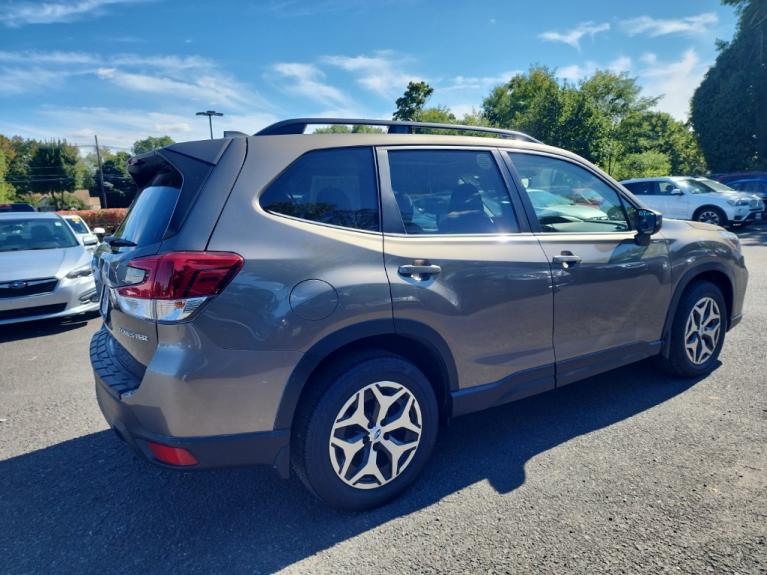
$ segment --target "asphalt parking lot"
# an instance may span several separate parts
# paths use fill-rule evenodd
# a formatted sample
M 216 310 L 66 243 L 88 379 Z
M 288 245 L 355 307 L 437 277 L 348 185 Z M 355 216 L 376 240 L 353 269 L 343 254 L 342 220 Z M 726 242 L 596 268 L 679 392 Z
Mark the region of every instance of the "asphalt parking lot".
M 728 334 L 719 369 L 702 381 L 681 381 L 657 373 L 648 362 L 627 367 L 546 394 L 454 421 L 441 437 L 435 455 L 415 487 L 394 503 L 364 515 L 335 512 L 314 501 L 295 478 L 284 482 L 266 468 L 184 473 L 161 470 L 139 460 L 107 429 L 95 401 L 87 345 L 100 320 L 49 322 L 0 329 L 0 572 L 7 573 L 176 573 L 266 573 L 283 569 L 290 573 L 665 573 L 767 573 L 767 234 L 767 225 L 744 231 L 742 238 L 751 276 L 742 325 Z

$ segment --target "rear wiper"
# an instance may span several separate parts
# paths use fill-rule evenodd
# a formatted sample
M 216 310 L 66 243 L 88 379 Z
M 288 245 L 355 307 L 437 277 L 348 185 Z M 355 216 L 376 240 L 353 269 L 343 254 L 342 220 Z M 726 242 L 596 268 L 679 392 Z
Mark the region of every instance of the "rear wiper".
M 104 239 L 112 248 L 127 247 L 134 247 L 137 245 L 135 242 L 121 238 L 108 237 Z

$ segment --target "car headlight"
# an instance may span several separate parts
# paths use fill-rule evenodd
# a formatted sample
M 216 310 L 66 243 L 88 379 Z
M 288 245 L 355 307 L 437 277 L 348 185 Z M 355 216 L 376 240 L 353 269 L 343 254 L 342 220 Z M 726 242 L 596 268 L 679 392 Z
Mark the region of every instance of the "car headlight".
M 66 277 L 70 279 L 74 279 L 82 277 L 86 277 L 92 275 L 92 269 L 90 264 L 86 264 L 86 265 L 76 268 L 67 273 Z
M 741 243 L 739 237 L 735 234 L 729 231 L 721 231 L 720 236 L 724 239 L 730 242 L 736 252 L 739 254 L 741 253 Z
M 732 206 L 748 206 L 750 202 L 749 200 L 741 199 L 729 199 L 728 198 L 727 203 Z

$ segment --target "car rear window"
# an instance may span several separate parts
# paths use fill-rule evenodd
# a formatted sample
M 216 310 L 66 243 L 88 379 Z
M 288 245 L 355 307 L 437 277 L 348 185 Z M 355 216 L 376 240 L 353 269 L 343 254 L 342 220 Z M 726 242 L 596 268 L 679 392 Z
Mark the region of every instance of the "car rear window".
M 270 212 L 295 217 L 310 221 L 369 231 L 380 230 L 377 188 L 372 148 L 338 148 L 309 152 L 298 159 L 279 176 L 260 197 L 261 207 Z
M 133 166 L 132 173 L 134 179 L 145 183 L 133 201 L 125 218 L 113 236 L 131 241 L 140 246 L 155 243 L 162 240 L 180 197 L 183 178 L 179 172 L 158 155 Z

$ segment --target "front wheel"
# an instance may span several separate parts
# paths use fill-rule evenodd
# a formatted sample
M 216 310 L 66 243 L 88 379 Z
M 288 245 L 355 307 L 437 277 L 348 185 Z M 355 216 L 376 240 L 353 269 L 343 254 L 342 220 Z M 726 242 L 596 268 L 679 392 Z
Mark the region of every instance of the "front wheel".
M 660 359 L 662 367 L 673 374 L 683 377 L 695 377 L 708 374 L 716 367 L 723 344 L 727 325 L 727 308 L 721 290 L 711 282 L 699 281 L 687 288 L 678 305 L 671 329 L 669 355 Z
M 384 352 L 377 352 L 348 360 L 327 370 L 311 383 L 312 387 L 299 408 L 294 429 L 293 450 L 293 465 L 305 485 L 321 499 L 332 506 L 353 510 L 362 510 L 376 507 L 395 497 L 414 481 L 432 452 L 438 432 L 439 411 L 432 386 L 420 370 L 402 357 Z
M 693 219 L 696 221 L 707 223 L 724 227 L 727 223 L 727 218 L 725 213 L 719 208 L 711 206 L 706 206 L 699 209 L 694 215 Z

